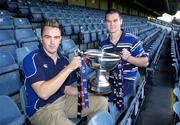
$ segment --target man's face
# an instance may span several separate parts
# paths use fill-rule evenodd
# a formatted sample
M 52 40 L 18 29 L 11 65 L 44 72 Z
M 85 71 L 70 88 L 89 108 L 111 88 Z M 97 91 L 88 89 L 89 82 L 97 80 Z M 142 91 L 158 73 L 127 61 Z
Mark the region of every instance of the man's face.
M 44 29 L 42 36 L 42 42 L 41 40 L 43 47 L 47 53 L 52 54 L 58 53 L 57 52 L 61 39 L 61 34 L 60 29 L 55 27 L 45 26 Z
M 119 31 L 120 31 L 122 23 L 122 20 L 119 15 L 120 14 L 114 13 L 110 14 L 107 14 L 106 19 L 106 24 L 107 30 L 111 33 L 115 33 Z

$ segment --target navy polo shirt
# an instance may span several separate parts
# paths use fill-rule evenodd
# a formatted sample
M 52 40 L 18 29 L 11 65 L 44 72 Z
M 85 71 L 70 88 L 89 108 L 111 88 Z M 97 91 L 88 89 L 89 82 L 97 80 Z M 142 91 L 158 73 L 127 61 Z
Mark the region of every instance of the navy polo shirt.
M 146 55 L 142 46 L 142 41 L 139 41 L 136 36 L 132 35 L 133 34 L 123 32 L 121 36 L 116 45 L 115 45 L 111 42 L 109 38 L 100 43 L 100 48 L 101 46 L 102 51 L 114 53 L 116 53 L 120 54 L 120 53 L 124 47 L 125 48 L 130 52 L 133 57 L 142 57 L 147 56 L 147 53 Z M 138 69 L 138 67 L 126 61 L 123 61 L 123 68 L 124 88 L 124 96 L 125 96 L 132 93 L 133 88 L 133 84 L 136 78 L 137 73 Z M 113 87 L 114 84 L 114 79 L 118 77 L 117 74 L 111 72 L 110 75 L 109 81 Z M 113 92 L 109 95 L 109 101 L 113 101 L 115 96 Z M 118 67 L 116 67 L 114 71 L 117 73 L 118 71 Z
M 65 87 L 66 86 L 71 84 L 71 79 L 69 76 L 64 83 L 55 94 L 54 94 L 46 100 L 43 100 L 40 98 L 38 96 L 35 92 L 32 87 L 31 87 L 33 83 L 40 81 L 45 81 L 49 80 L 55 76 L 63 69 L 69 64 L 68 60 L 62 55 L 60 53 L 56 64 L 54 64 L 53 60 L 48 56 L 42 48 L 32 52 L 24 58 L 23 63 L 23 71 L 25 75 L 25 87 L 27 99 L 26 110 L 27 115 L 30 117 L 41 107 L 45 106 L 47 104 L 53 103 L 55 100 L 64 95 L 64 91 Z

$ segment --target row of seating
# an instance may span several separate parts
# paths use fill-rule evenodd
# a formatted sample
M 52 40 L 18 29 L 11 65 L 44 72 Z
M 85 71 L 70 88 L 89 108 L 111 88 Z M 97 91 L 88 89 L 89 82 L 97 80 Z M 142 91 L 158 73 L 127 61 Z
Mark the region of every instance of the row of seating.
M 180 123 L 180 89 L 179 74 L 180 76 L 179 71 L 179 60 L 180 62 L 179 50 L 176 39 L 174 32 L 172 30 L 171 35 L 171 58 L 173 70 L 175 75 L 174 76 L 174 87 L 173 91 L 175 98 L 174 105 L 173 103 L 174 119 L 174 124 L 179 125 Z
M 145 50 L 149 55 L 149 65 L 146 69 L 146 77 L 148 82 L 150 83 L 152 82 L 152 78 L 154 74 L 154 72 L 157 66 L 157 61 L 159 60 L 161 51 L 162 51 L 163 45 L 167 34 L 167 30 L 157 30 L 156 29 L 155 34 L 152 35 L 155 35 L 148 38 L 150 38 L 149 41 L 146 41 L 146 45 L 144 46 Z
M 176 39 L 174 35 L 174 32 L 171 32 L 171 54 L 172 66 L 175 72 L 175 83 L 178 82 L 179 82 L 179 60 L 180 62 L 179 50 L 177 44 Z

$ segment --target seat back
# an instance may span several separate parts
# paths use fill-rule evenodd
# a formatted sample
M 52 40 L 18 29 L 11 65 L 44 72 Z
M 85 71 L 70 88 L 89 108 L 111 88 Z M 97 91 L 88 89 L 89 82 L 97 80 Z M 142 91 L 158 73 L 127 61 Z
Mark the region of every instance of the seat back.
M 70 39 L 65 39 L 64 41 L 63 39 L 60 45 L 61 48 L 65 56 L 67 56 L 72 53 L 74 53 L 75 48 L 76 50 L 76 45 L 74 41 Z
M 22 68 L 22 62 L 25 56 L 29 54 L 31 52 L 36 49 L 38 49 L 38 47 L 34 46 L 28 46 L 30 47 L 25 47 L 17 48 L 16 51 L 17 57 L 17 61 L 20 67 L 21 70 Z
M 177 99 L 177 101 L 180 101 L 180 88 L 176 87 L 175 87 L 173 91 L 173 92 Z
M 178 101 L 173 104 L 173 109 L 174 111 L 177 115 L 180 120 L 180 101 Z
M 25 119 L 23 115 L 21 113 L 18 107 L 14 101 L 9 97 L 4 95 L 1 95 L 0 98 L 0 117 L 1 115 L 0 120 L 0 125 L 21 125 L 25 123 Z
M 88 125 L 114 125 L 113 119 L 112 118 L 110 114 L 106 111 L 103 111 L 99 112 L 92 117 L 88 123 Z
M 0 95 L 10 95 L 18 91 L 19 91 L 20 87 L 20 77 L 18 69 L 19 69 L 18 65 L 16 64 L 14 59 L 12 55 L 7 51 L 0 51 Z

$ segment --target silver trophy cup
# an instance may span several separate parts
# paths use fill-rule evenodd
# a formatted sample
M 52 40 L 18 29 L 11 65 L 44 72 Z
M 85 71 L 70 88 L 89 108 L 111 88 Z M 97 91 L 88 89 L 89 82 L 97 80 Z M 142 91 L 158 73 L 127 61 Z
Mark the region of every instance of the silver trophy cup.
M 108 83 L 109 71 L 114 69 L 117 66 L 120 59 L 120 55 L 119 55 L 112 53 L 105 52 L 94 49 L 90 49 L 85 52 L 84 53 L 87 61 L 87 65 L 92 68 L 95 69 L 96 73 L 96 77 L 90 79 L 88 86 L 90 90 L 96 93 L 101 94 L 107 94 L 112 92 L 111 86 L 109 82 Z

